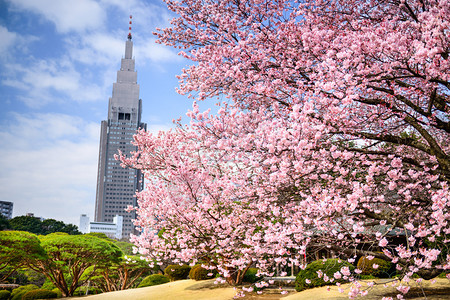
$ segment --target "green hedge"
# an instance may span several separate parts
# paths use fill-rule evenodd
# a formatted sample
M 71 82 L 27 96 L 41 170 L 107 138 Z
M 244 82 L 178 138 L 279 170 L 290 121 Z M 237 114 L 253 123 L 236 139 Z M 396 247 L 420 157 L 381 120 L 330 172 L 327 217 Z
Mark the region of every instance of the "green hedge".
M 214 278 L 217 273 L 217 271 L 215 270 L 209 270 L 204 268 L 200 265 L 196 265 L 190 270 L 189 274 L 189 278 L 195 280 L 199 281 L 200 280 L 206 280 Z M 209 277 L 208 274 L 211 274 Z
M 170 280 L 169 277 L 166 276 L 161 274 L 153 274 L 144 278 L 138 286 L 138 288 L 150 286 L 158 285 L 166 283 L 171 281 Z
M 11 294 L 11 292 L 7 290 L 0 290 L 0 300 L 8 300 L 10 298 Z
M 187 265 L 171 265 L 167 266 L 164 272 L 167 277 L 172 281 L 187 279 L 188 276 L 191 269 L 192 268 Z
M 23 295 L 32 290 L 36 290 L 40 288 L 38 286 L 33 284 L 28 284 L 30 285 L 21 286 L 13 290 L 11 294 L 11 300 L 21 300 L 23 296 Z
M 374 258 L 370 260 L 367 257 L 363 256 L 358 260 L 357 267 L 359 269 L 362 271 L 361 275 L 369 275 L 380 278 L 389 278 L 391 274 L 390 273 L 392 272 L 393 264 L 392 263 L 382 259 L 378 258 Z M 374 264 L 378 265 L 378 268 L 373 268 Z
M 348 267 L 351 273 L 355 269 L 353 265 L 345 261 L 337 259 L 328 259 L 324 260 L 318 260 L 310 263 L 304 270 L 300 270 L 296 277 L 295 287 L 297 291 L 301 291 L 310 288 L 322 286 L 335 284 L 337 282 L 343 283 L 348 281 L 342 278 L 338 279 L 334 279 L 334 274 L 339 271 L 340 271 L 342 267 Z M 320 278 L 318 276 L 318 271 L 320 271 L 330 279 L 333 278 L 333 282 L 323 280 L 324 276 Z
M 62 292 L 57 288 L 53 288 L 55 289 L 50 290 L 56 293 L 57 294 L 57 298 L 62 298 Z
M 255 276 L 257 275 L 258 269 L 256 268 L 249 268 L 245 274 L 244 274 L 243 278 L 243 282 L 248 283 L 254 283 L 261 279 L 262 277 Z
M 57 293 L 54 292 L 49 290 L 43 289 L 36 289 L 38 290 L 33 290 L 28 292 L 23 295 L 22 300 L 26 300 L 45 299 L 50 299 L 57 298 Z

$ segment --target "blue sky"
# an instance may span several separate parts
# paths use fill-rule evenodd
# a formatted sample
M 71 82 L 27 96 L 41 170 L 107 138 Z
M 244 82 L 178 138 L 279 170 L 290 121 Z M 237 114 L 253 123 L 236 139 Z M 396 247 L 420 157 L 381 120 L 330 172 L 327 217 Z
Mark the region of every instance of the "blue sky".
M 129 14 L 133 15 L 132 31 L 140 96 L 143 100 L 143 121 L 147 123 L 150 131 L 164 130 L 173 127 L 172 120 L 181 116 L 185 119 L 185 113 L 192 105 L 192 101 L 176 93 L 175 88 L 178 82 L 175 76 L 191 63 L 178 56 L 176 49 L 156 44 L 153 32 L 156 27 L 167 27 L 172 16 L 162 1 L 124 0 L 0 0 L 0 151 L 0 199 L 14 202 L 13 216 L 23 215 L 29 212 L 44 218 L 51 218 L 78 225 L 80 214 L 87 213 L 92 219 L 94 210 L 100 121 L 106 119 L 108 102 L 124 50 L 128 30 Z

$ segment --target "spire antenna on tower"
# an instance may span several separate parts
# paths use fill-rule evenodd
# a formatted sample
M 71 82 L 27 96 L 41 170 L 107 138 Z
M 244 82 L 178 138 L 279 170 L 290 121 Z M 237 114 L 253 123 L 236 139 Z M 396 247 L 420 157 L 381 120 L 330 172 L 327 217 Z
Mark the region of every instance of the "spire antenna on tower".
M 131 40 L 132 38 L 131 32 L 132 26 L 131 28 L 132 22 L 132 15 L 130 15 L 129 26 L 128 40 Z

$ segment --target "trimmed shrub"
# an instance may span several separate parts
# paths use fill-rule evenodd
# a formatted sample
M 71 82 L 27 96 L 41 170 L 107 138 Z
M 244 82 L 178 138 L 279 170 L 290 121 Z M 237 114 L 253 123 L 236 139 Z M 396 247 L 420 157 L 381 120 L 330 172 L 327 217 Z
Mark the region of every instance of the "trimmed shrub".
M 392 263 L 382 259 L 378 258 L 374 258 L 371 260 L 364 256 L 358 260 L 357 267 L 359 269 L 362 271 L 361 275 L 369 275 L 380 278 L 387 278 L 391 277 L 390 275 L 393 265 Z M 376 268 L 373 267 L 374 264 L 379 266 Z
M 171 265 L 167 266 L 164 272 L 167 277 L 172 281 L 187 279 L 188 276 L 191 269 L 190 266 L 186 265 Z
M 23 295 L 30 291 L 39 289 L 38 285 L 30 284 L 29 285 L 21 286 L 13 290 L 11 294 L 11 300 L 21 300 Z
M 353 265 L 345 261 L 338 259 L 325 259 L 323 260 L 318 260 L 310 263 L 304 270 L 300 270 L 296 277 L 295 287 L 297 291 L 301 291 L 310 288 L 317 287 L 334 284 L 338 282 L 342 283 L 347 282 L 344 278 L 344 274 L 339 280 L 334 277 L 335 272 L 341 271 L 341 267 L 347 267 L 351 273 L 355 268 Z M 322 273 L 322 275 L 319 279 L 319 273 Z M 324 280 L 325 274 L 328 280 Z M 330 278 L 332 281 L 331 283 Z
M 200 265 L 196 265 L 190 270 L 189 274 L 189 278 L 197 281 L 202 280 L 206 280 L 214 278 L 217 273 L 217 271 L 215 270 L 209 270 L 204 268 Z M 208 274 L 211 274 L 209 277 Z
M 258 269 L 256 268 L 249 268 L 243 277 L 243 282 L 248 283 L 254 283 L 261 279 L 261 277 L 257 276 L 256 275 L 258 271 Z
M 26 300 L 43 299 L 48 299 L 57 298 L 57 294 L 54 292 L 49 290 L 43 289 L 36 289 L 38 290 L 33 290 L 28 292 L 23 295 L 22 300 Z
M 7 290 L 0 290 L 0 300 L 8 300 L 10 298 L 11 294 L 11 292 Z
M 160 274 L 153 274 L 144 278 L 138 286 L 138 288 L 150 286 L 153 286 L 163 284 L 169 282 L 170 282 L 170 280 L 167 276 Z
M 194 265 L 191 269 L 189 273 L 189 277 L 190 279 L 194 279 L 193 276 L 194 278 L 194 273 L 197 268 L 202 266 L 200 265 Z
M 50 290 L 56 293 L 57 294 L 57 298 L 62 298 L 62 292 L 57 288 L 53 288 L 55 289 Z

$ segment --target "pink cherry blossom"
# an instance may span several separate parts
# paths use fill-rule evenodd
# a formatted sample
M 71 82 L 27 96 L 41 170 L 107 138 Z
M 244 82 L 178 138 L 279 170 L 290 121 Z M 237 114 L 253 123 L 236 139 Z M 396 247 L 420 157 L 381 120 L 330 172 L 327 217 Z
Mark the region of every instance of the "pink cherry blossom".
M 396 288 L 396 289 L 402 293 L 405 294 L 409 291 L 410 287 L 409 286 L 405 286 L 401 285 Z
M 335 279 L 340 279 L 342 276 L 340 272 L 338 271 L 334 273 L 333 276 Z
M 384 247 L 388 245 L 388 241 L 384 236 L 379 242 L 379 246 L 382 247 Z
M 342 267 L 340 271 L 340 273 L 346 276 L 350 276 L 351 273 L 349 267 Z

